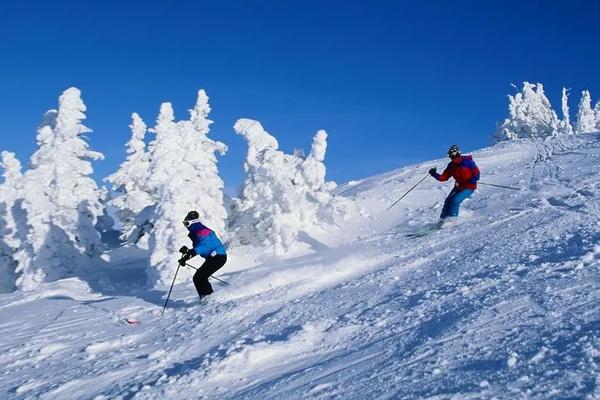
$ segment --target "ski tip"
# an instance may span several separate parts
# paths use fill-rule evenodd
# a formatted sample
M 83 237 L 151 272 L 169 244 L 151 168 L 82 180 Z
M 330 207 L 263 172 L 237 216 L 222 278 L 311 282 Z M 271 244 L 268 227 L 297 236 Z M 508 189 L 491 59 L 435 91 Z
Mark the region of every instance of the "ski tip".
M 140 321 L 135 319 L 126 318 L 125 320 L 128 324 L 132 325 L 133 324 L 140 324 Z

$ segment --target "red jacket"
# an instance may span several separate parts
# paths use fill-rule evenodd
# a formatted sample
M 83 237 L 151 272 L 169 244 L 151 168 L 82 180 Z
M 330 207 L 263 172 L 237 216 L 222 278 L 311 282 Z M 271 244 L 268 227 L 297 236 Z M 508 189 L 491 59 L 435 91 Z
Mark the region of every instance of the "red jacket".
M 468 189 L 475 190 L 477 187 L 477 181 L 479 180 L 480 172 L 472 158 L 472 156 L 458 156 L 450 162 L 442 174 L 435 174 L 434 177 L 439 181 L 446 181 L 452 176 L 456 181 L 455 186 L 459 189 Z

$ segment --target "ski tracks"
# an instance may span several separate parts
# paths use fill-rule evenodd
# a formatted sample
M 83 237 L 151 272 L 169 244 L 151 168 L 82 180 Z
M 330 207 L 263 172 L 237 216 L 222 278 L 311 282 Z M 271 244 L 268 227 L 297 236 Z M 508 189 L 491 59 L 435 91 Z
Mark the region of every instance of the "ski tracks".
M 567 171 L 576 169 L 581 160 L 600 154 L 592 141 L 588 146 L 542 145 L 529 169 L 523 168 L 529 149 L 520 152 L 518 163 L 505 153 L 506 163 L 514 163 L 514 176 L 507 176 L 505 184 L 529 184 L 533 191 L 509 192 L 483 187 L 465 206 L 473 216 L 425 237 L 406 240 L 407 223 L 437 218 L 436 204 L 446 190 L 429 181 L 416 196 L 424 205 L 396 209 L 369 235 L 341 246 L 232 275 L 231 286 L 198 303 L 190 283 L 176 285 L 177 298 L 161 319 L 159 299 L 151 303 L 131 296 L 78 300 L 57 296 L 36 301 L 34 310 L 25 303 L 3 306 L 0 313 L 22 314 L 25 330 L 14 317 L 2 319 L 3 332 L 15 339 L 3 339 L 0 361 L 5 367 L 2 377 L 8 388 L 8 398 L 95 398 L 154 399 L 163 398 L 290 399 L 501 398 L 581 398 L 597 396 L 596 381 L 599 373 L 600 303 L 600 258 L 598 165 L 588 163 L 590 178 L 569 179 Z M 384 177 L 389 184 L 410 185 L 409 170 Z M 489 176 L 501 178 L 508 169 L 491 167 Z M 142 323 L 128 326 L 121 319 L 134 314 Z M 376 178 L 363 184 L 375 191 Z M 358 196 L 363 188 L 356 184 L 351 193 Z

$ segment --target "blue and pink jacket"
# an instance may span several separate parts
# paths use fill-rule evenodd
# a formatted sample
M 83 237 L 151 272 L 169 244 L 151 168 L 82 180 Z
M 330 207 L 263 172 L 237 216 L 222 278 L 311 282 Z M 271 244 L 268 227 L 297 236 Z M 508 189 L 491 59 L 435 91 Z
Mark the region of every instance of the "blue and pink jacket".
M 456 186 L 458 190 L 467 189 L 475 190 L 477 187 L 477 182 L 480 176 L 480 171 L 471 156 L 458 156 L 450 162 L 442 174 L 435 173 L 434 177 L 439 181 L 446 181 L 452 176 L 456 181 Z
M 189 232 L 188 237 L 192 240 L 194 249 L 197 255 L 199 255 L 204 258 L 210 257 L 215 253 L 219 255 L 226 255 L 225 248 L 214 232 L 199 222 L 197 222 L 188 227 Z

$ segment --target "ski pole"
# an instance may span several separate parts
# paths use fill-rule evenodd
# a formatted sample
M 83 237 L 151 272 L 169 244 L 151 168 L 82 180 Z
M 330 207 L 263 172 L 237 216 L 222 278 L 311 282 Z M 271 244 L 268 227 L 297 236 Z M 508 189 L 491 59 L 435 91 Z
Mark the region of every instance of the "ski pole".
M 211 277 L 224 284 L 227 286 L 229 286 L 229 283 L 226 282 L 214 276 L 211 276 Z
M 219 281 L 227 286 L 229 286 L 229 283 L 220 279 L 216 277 L 211 275 L 210 277 L 215 279 Z M 187 263 L 185 265 L 195 270 L 198 270 L 198 268 L 191 265 Z
M 494 184 L 482 182 L 478 182 L 478 184 L 490 186 L 502 188 L 514 190 L 516 190 L 520 191 L 521 189 L 522 188 L 518 188 L 506 186 Z
M 161 313 L 161 317 L 164 313 L 171 294 L 178 272 L 181 265 L 178 264 L 177 270 L 175 275 L 166 300 L 162 311 Z
M 414 189 L 430 175 L 428 174 L 424 177 L 418 182 L 401 197 L 390 206 L 389 206 L 387 210 L 391 209 L 394 205 L 395 205 L 407 195 Z

